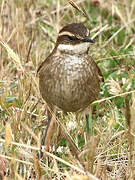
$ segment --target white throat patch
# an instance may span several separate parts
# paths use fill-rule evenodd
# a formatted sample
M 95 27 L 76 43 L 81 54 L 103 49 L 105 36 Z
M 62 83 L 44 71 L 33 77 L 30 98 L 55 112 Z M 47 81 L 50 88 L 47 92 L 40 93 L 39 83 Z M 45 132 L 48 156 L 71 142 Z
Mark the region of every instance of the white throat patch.
M 73 54 L 81 54 L 85 53 L 88 49 L 90 44 L 89 42 L 85 42 L 78 44 L 74 45 L 68 44 L 59 44 L 57 48 L 58 48 L 58 50 L 68 53 Z

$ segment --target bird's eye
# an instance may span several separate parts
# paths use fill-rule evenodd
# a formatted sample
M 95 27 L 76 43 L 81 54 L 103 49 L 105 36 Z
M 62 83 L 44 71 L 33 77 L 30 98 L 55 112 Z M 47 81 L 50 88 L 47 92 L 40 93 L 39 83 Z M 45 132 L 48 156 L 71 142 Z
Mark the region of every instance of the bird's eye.
M 68 36 L 68 37 L 71 41 L 78 40 L 78 38 L 74 36 Z

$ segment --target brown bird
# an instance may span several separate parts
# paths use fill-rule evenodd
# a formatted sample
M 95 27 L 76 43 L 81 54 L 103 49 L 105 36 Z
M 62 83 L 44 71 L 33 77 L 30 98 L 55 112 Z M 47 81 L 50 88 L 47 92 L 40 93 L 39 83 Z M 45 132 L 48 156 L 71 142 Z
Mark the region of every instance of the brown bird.
M 40 92 L 43 98 L 51 109 L 53 110 L 55 107 L 64 111 L 65 112 L 77 112 L 82 111 L 90 105 L 90 104 L 97 99 L 100 91 L 100 85 L 102 74 L 96 63 L 88 53 L 90 43 L 95 43 L 89 36 L 89 31 L 83 24 L 79 23 L 74 23 L 66 26 L 61 29 L 58 35 L 56 45 L 51 53 L 42 64 L 38 67 L 39 79 L 39 86 Z M 88 120 L 88 115 L 86 115 L 86 119 Z M 49 127 L 49 121 L 48 124 Z M 49 120 L 50 122 L 50 117 Z

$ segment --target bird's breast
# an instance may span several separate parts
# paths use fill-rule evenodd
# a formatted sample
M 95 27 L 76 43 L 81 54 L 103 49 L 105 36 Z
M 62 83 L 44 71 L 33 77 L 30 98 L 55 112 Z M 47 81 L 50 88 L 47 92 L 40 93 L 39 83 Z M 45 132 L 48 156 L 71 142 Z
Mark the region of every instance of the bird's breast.
M 92 68 L 91 63 L 93 63 L 92 59 L 88 58 L 87 55 L 64 55 L 64 54 L 58 57 L 54 56 L 51 60 L 50 58 L 50 62 L 47 66 L 45 70 L 45 67 L 42 74 L 41 72 L 40 83 L 40 90 L 43 97 L 46 101 L 47 103 L 55 105 L 65 111 L 76 111 L 83 107 L 84 106 L 86 106 L 91 103 L 91 101 L 95 100 L 95 99 L 90 86 L 95 86 L 91 88 L 96 88 L 96 85 L 97 84 L 99 90 L 99 84 L 96 83 L 96 73 L 94 72 Z

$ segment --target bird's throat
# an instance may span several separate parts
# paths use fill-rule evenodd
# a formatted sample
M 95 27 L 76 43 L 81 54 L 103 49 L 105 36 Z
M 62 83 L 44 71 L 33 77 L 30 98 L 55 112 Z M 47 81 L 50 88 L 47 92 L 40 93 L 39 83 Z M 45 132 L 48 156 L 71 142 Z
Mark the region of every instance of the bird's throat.
M 59 44 L 57 48 L 58 50 L 66 53 L 73 54 L 82 54 L 88 51 L 89 45 L 91 43 L 87 42 L 83 43 L 85 42 L 77 44 L 74 45 L 70 44 Z

